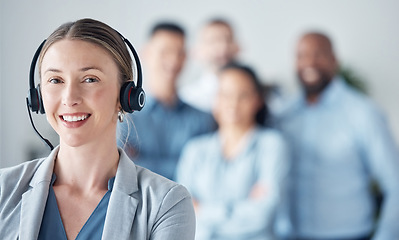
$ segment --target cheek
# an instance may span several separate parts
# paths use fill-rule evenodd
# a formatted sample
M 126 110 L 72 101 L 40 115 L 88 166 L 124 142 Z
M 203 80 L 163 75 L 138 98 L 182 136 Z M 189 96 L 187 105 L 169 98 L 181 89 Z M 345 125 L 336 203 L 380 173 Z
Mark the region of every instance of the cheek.
M 41 96 L 45 110 L 45 112 L 49 114 L 53 112 L 55 112 L 56 108 L 57 107 L 60 101 L 60 96 L 62 96 L 58 93 L 53 91 L 49 91 L 43 90 L 41 92 Z
M 249 99 L 247 100 L 242 102 L 240 106 L 240 111 L 241 109 L 242 114 L 252 118 L 253 117 L 255 116 L 258 111 L 260 107 L 260 103 L 256 100 L 258 99 Z
M 177 64 L 178 65 L 178 69 L 182 69 L 184 67 L 185 61 L 185 57 L 183 56 L 179 56 Z
M 301 73 L 303 70 L 304 69 L 308 67 L 308 66 L 305 65 L 301 63 L 297 63 L 296 66 L 296 71 L 298 75 L 301 74 Z
M 234 99 L 227 97 L 220 97 L 217 102 L 216 104 L 219 110 L 220 108 L 221 110 L 222 111 L 227 108 L 232 108 L 230 107 L 234 105 Z
M 93 92 L 92 97 L 89 99 L 92 99 L 94 105 L 96 105 L 100 109 L 106 108 L 117 109 L 117 108 L 119 101 L 119 92 L 116 88 L 111 91 L 110 91 L 109 87 L 107 90 L 107 88 L 100 91 L 97 91 Z

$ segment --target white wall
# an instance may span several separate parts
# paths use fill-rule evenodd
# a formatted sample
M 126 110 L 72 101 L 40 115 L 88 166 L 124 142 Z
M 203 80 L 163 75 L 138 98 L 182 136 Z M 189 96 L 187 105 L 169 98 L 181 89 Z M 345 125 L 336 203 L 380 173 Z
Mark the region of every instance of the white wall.
M 30 62 L 36 48 L 55 28 L 64 22 L 86 17 L 102 20 L 120 31 L 139 49 L 146 39 L 148 28 L 158 19 L 178 20 L 188 31 L 190 44 L 192 43 L 197 29 L 206 18 L 219 15 L 227 17 L 233 21 L 237 30 L 238 37 L 242 45 L 242 59 L 252 64 L 264 78 L 273 79 L 291 94 L 297 89 L 293 71 L 293 51 L 295 41 L 300 33 L 308 29 L 321 29 L 330 34 L 334 41 L 338 56 L 344 64 L 349 66 L 367 81 L 371 96 L 385 111 L 396 138 L 399 139 L 399 80 L 399 26 L 399 1 L 343 0 L 326 1 L 312 0 L 290 1 L 252 0 L 248 1 L 238 0 L 209 0 L 195 1 L 173 0 L 117 1 L 95 0 L 82 1 L 78 0 L 58 1 L 49 0 L 41 1 L 24 1 L 0 0 L 0 167 L 10 166 L 28 160 L 29 151 L 36 149 L 44 150 L 43 155 L 48 152 L 45 145 L 35 135 L 30 125 L 26 109 L 25 100 L 28 89 L 28 78 Z M 56 137 L 46 122 L 45 117 L 35 115 L 36 124 L 42 133 L 53 142 L 57 142 Z M 189 81 L 191 64 L 187 64 L 184 81 Z

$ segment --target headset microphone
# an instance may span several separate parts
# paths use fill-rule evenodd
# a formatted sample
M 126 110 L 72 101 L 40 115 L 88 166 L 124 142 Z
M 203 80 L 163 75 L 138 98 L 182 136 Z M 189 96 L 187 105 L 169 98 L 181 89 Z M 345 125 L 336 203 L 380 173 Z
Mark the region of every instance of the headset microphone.
M 36 128 L 33 121 L 31 114 L 29 110 L 29 103 L 28 98 L 26 98 L 27 102 L 27 106 L 29 118 L 32 126 L 35 131 L 42 140 L 49 146 L 50 150 L 53 150 L 54 148 L 50 141 L 42 136 Z
M 122 108 L 125 112 L 131 113 L 134 111 L 140 111 L 144 107 L 145 103 L 145 93 L 142 87 L 142 75 L 141 64 L 137 53 L 132 44 L 124 37 L 119 32 L 115 30 L 120 36 L 124 42 L 128 47 L 133 55 L 136 67 L 137 77 L 136 83 L 133 81 L 128 81 L 123 84 L 120 90 L 120 101 Z M 32 125 L 35 131 L 42 140 L 49 146 L 52 151 L 54 147 L 50 142 L 50 141 L 43 137 L 38 131 L 34 125 L 30 111 L 37 113 L 44 114 L 45 112 L 43 105 L 43 102 L 41 97 L 40 84 L 35 87 L 35 83 L 34 79 L 36 63 L 37 63 L 40 53 L 46 41 L 45 39 L 40 45 L 36 51 L 32 60 L 30 68 L 29 81 L 29 87 L 30 87 L 28 95 L 26 98 L 27 105 L 29 117 Z
M 54 148 L 50 141 L 42 136 L 36 128 L 33 121 L 30 110 L 33 112 L 44 114 L 45 113 L 41 96 L 40 87 L 40 83 L 36 88 L 34 82 L 35 67 L 36 63 L 44 44 L 46 40 L 44 40 L 40 45 L 36 51 L 34 55 L 33 59 L 31 63 L 29 77 L 29 81 L 30 87 L 28 95 L 26 98 L 26 101 L 29 118 L 32 126 L 34 130 L 43 141 L 49 146 L 50 150 L 53 150 Z

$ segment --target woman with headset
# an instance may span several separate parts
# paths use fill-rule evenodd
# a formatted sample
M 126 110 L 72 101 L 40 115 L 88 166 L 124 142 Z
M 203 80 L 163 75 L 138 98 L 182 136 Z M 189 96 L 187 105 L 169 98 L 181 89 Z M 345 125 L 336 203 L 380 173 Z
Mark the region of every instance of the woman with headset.
M 218 131 L 192 139 L 183 150 L 177 171 L 177 181 L 185 185 L 193 197 L 197 220 L 197 229 L 196 240 L 221 240 L 234 239 L 239 240 L 254 239 L 265 240 L 274 239 L 272 230 L 278 205 L 282 200 L 282 195 L 284 191 L 284 182 L 288 168 L 286 145 L 280 133 L 270 128 L 265 128 L 266 108 L 263 95 L 262 87 L 255 73 L 250 67 L 235 62 L 222 68 L 219 73 L 219 86 L 213 110 L 213 114 L 218 124 Z
M 39 63 L 40 86 L 30 91 L 29 104 L 33 111 L 45 112 L 48 122 L 60 137 L 60 144 L 45 158 L 32 161 L 10 168 L 0 170 L 0 239 L 171 239 L 180 239 L 185 240 L 194 238 L 195 220 L 191 197 L 185 188 L 134 164 L 121 149 L 117 149 L 116 130 L 118 119 L 123 122 L 123 113 L 140 110 L 144 102 L 140 76 L 135 87 L 133 80 L 132 61 L 126 43 L 135 57 L 138 73 L 140 75 L 140 67 L 137 55 L 130 43 L 115 30 L 103 23 L 92 19 L 83 19 L 64 24 L 54 31 L 39 49 L 38 63 Z

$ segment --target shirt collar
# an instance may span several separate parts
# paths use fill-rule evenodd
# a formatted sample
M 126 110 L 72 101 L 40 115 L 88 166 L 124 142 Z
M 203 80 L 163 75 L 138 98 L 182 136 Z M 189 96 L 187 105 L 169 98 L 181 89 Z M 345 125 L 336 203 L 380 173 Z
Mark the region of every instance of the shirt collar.
M 136 169 L 135 165 L 121 148 L 117 148 L 120 154 L 120 157 L 117 171 L 116 176 L 109 179 L 108 184 L 108 190 L 112 191 L 115 186 L 120 190 L 125 193 L 130 194 L 138 190 L 137 177 Z M 47 158 L 45 158 L 36 171 L 30 182 L 30 186 L 33 187 L 41 182 L 46 181 L 53 185 L 56 179 L 56 175 L 53 173 L 54 165 L 55 160 L 59 150 L 59 145 L 55 147 Z M 120 180 L 115 181 L 118 175 Z
M 108 190 L 111 191 L 112 191 L 114 185 L 115 177 L 115 176 L 111 178 L 108 181 Z M 55 173 L 52 174 L 51 183 L 50 182 L 51 186 L 53 186 L 56 179 L 57 178 Z
M 343 81 L 342 77 L 336 76 L 325 90 L 322 94 L 320 99 L 320 103 L 323 104 L 331 104 L 335 103 L 338 99 L 340 99 L 342 94 L 341 93 L 345 86 L 344 79 Z
M 320 95 L 320 97 L 316 105 L 321 105 L 323 106 L 332 104 L 338 100 L 336 99 L 340 99 L 341 93 L 345 86 L 344 80 L 339 76 L 335 76 L 328 85 L 323 91 Z M 305 94 L 303 93 L 301 97 L 302 106 L 303 105 L 307 106 L 308 105 Z
M 108 190 L 111 191 L 112 191 L 114 184 L 115 180 L 115 176 L 111 178 L 108 180 Z

